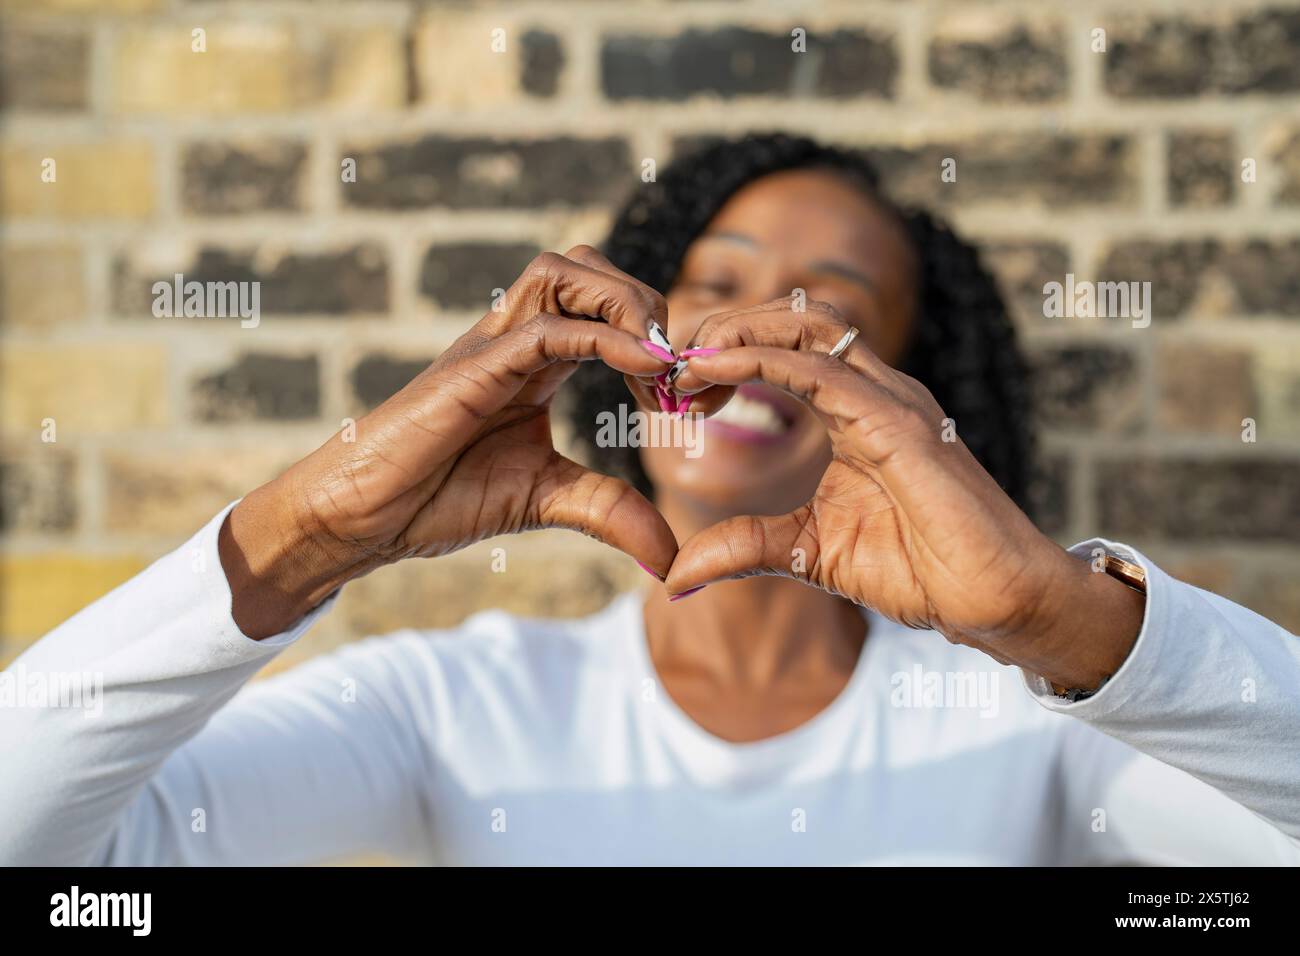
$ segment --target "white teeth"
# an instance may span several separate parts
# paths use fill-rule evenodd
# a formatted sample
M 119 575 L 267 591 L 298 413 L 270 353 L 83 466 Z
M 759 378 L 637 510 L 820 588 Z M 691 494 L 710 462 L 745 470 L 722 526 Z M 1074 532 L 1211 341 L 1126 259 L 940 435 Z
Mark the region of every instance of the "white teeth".
M 750 399 L 738 393 L 713 417 L 716 421 L 768 434 L 780 434 L 786 431 L 787 425 L 770 404 Z

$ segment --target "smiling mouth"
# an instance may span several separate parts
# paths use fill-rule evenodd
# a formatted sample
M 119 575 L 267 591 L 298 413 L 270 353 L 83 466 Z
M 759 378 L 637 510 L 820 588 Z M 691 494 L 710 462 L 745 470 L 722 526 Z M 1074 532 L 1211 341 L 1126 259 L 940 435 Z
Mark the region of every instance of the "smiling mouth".
M 734 437 L 755 441 L 771 441 L 786 436 L 794 427 L 794 419 L 763 394 L 741 387 L 724 407 L 706 421 L 707 425 Z

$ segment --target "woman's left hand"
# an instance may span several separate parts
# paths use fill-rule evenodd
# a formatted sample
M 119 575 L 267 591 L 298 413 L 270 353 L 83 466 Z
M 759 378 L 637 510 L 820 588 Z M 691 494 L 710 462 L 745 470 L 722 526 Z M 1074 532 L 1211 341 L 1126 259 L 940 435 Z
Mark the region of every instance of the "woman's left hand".
M 765 382 L 798 397 L 813 409 L 829 431 L 834 456 L 811 500 L 788 515 L 731 517 L 684 542 L 665 582 L 674 595 L 711 582 L 763 573 L 794 577 L 867 606 L 911 627 L 936 629 L 946 637 L 1070 687 L 1095 687 L 1121 665 L 1139 631 L 1143 614 L 1143 596 L 1063 550 L 1039 531 L 960 442 L 960 422 L 950 422 L 925 386 L 881 361 L 859 336 L 837 359 L 827 354 L 850 328 L 829 306 L 808 302 L 807 312 L 794 312 L 784 303 L 715 316 L 701 327 L 690 347 L 720 349 L 717 354 L 692 356 L 675 385 L 688 394 L 750 382 Z M 771 322 L 774 310 L 784 310 L 784 321 Z

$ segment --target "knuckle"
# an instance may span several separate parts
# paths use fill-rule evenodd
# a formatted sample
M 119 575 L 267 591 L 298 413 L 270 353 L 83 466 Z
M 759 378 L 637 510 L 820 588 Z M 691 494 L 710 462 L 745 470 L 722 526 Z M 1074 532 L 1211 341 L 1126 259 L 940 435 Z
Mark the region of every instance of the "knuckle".
M 559 318 L 555 315 L 545 312 L 539 312 L 530 317 L 519 327 L 519 331 L 538 338 L 543 338 Z
M 536 282 L 549 283 L 561 268 L 566 259 L 553 251 L 544 251 L 536 256 L 529 264 L 525 271 L 528 278 Z
M 572 247 L 564 253 L 565 258 L 581 262 L 602 258 L 598 250 L 590 244 L 581 243 Z

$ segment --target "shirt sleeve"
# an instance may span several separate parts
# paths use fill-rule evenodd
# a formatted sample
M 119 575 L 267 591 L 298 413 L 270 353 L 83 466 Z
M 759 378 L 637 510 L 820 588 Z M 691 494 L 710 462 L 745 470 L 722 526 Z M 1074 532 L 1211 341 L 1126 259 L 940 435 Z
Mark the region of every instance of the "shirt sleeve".
M 268 661 L 300 638 L 335 601 L 333 595 L 286 632 L 256 642 L 243 634 L 232 619 L 230 590 L 217 551 L 218 533 L 233 502 L 189 541 L 43 637 L 0 675 L 0 691 L 8 691 L 11 706 L 0 707 L 0 749 L 6 764 L 0 778 L 0 865 L 210 865 L 302 862 L 366 850 L 403 852 L 425 824 L 422 802 L 411 783 L 413 733 L 399 728 L 381 682 L 394 678 L 381 659 L 368 664 L 355 652 L 313 662 L 273 681 L 242 687 Z
M 1021 671 L 1028 689 L 1044 707 L 1070 716 L 1112 740 L 1106 740 L 1082 727 L 1068 728 L 1062 739 L 1061 773 L 1067 806 L 1096 817 L 1103 804 L 1131 810 L 1128 849 L 1141 858 L 1144 833 L 1178 832 L 1184 841 L 1255 850 L 1254 862 L 1300 862 L 1300 654 L 1300 639 L 1276 624 L 1221 597 L 1173 579 L 1133 547 L 1094 538 L 1071 547 L 1070 552 L 1088 558 L 1098 547 L 1142 566 L 1147 576 L 1146 610 L 1138 638 L 1122 666 L 1096 695 L 1071 703 L 1057 696 L 1044 678 Z M 1150 856 L 1175 862 L 1181 851 L 1161 846 Z M 1135 750 L 1160 762 L 1139 760 Z M 1180 814 L 1184 825 L 1170 824 Z M 1240 806 L 1231 809 L 1223 796 Z M 1195 857 L 1195 847 L 1183 846 Z

